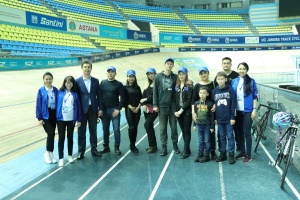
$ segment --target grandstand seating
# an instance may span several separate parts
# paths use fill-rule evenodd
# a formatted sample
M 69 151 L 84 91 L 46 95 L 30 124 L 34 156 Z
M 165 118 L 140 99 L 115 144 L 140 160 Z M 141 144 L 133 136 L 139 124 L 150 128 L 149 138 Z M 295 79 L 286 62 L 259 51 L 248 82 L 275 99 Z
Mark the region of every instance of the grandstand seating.
M 80 55 L 91 55 L 91 53 L 96 53 L 103 52 L 103 50 L 97 48 L 90 42 L 85 39 L 79 35 L 38 29 L 8 25 L 4 24 L 0 24 L 0 38 L 3 50 L 12 51 L 12 55 L 41 56 L 49 55 L 54 54 L 60 54 L 60 56 L 73 55 L 73 54 Z
M 196 9 L 179 9 L 180 12 L 189 20 L 193 23 L 202 34 L 207 35 L 225 35 L 223 34 L 230 35 L 251 35 L 252 33 L 249 29 L 249 28 L 243 19 L 239 14 L 225 13 L 224 13 L 217 11 L 206 10 Z
M 78 0 L 43 0 L 46 2 L 54 9 L 63 16 L 69 19 L 86 22 L 102 25 L 112 26 L 117 27 L 121 27 L 121 23 L 125 21 L 124 17 L 122 16 L 110 6 L 105 4 L 103 1 L 89 0 L 90 1 L 84 0 L 86 1 Z
M 156 27 L 157 27 L 160 32 L 176 33 L 189 34 L 194 34 L 194 33 L 185 23 L 180 17 L 169 8 L 154 7 L 137 5 L 122 3 L 118 2 L 114 2 L 115 5 L 126 15 L 132 20 L 142 21 L 146 22 L 150 22 Z
M 16 8 L 22 10 L 29 11 L 33 12 L 47 15 L 52 16 L 57 16 L 52 11 L 47 8 L 37 0 L 0 0 L 0 5 L 8 6 L 9 7 Z

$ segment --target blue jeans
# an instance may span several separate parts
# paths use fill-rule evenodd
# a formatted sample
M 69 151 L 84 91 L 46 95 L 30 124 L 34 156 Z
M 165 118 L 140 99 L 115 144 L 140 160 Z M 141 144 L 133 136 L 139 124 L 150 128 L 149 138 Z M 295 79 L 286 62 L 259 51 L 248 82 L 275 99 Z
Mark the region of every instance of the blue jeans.
M 247 155 L 251 157 L 252 143 L 251 130 L 252 122 L 253 122 L 251 118 L 251 112 L 249 112 L 237 111 L 236 121 L 237 133 L 239 141 L 239 145 L 241 152 L 241 153 L 245 153 Z M 246 142 L 246 152 L 245 149 L 245 140 Z
M 198 135 L 199 141 L 199 154 L 202 154 L 209 155 L 210 151 L 210 125 L 204 124 L 197 124 Z
M 235 141 L 233 131 L 233 126 L 229 123 L 218 123 L 218 128 L 220 136 L 220 141 L 221 147 L 220 152 L 222 153 L 226 153 L 227 141 L 228 139 L 228 151 L 230 154 L 234 154 L 235 148 Z
M 109 132 L 110 125 L 110 121 L 112 121 L 113 128 L 115 141 L 115 145 L 118 146 L 119 146 L 121 141 L 120 136 L 120 114 L 116 117 L 113 118 L 112 115 L 114 111 L 117 108 L 107 107 L 103 109 L 103 115 L 102 120 L 103 130 L 104 144 L 108 145 L 109 143 L 109 138 L 110 130 Z

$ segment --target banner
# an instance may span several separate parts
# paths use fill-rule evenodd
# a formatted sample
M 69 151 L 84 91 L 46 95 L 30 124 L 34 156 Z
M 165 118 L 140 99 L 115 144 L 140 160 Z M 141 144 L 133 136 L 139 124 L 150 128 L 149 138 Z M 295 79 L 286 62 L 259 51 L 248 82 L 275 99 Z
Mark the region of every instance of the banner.
M 68 23 L 67 30 L 69 32 L 84 34 L 95 35 L 99 36 L 100 32 L 99 31 L 99 25 L 93 24 L 82 22 L 71 20 L 67 20 L 67 25 Z
M 183 42 L 182 37 L 182 35 L 174 34 L 160 33 L 159 36 L 159 41 L 162 43 L 181 43 Z
M 260 35 L 259 40 L 260 38 L 259 43 L 291 43 L 295 42 L 300 43 L 300 35 L 283 35 L 281 36 L 261 36 Z
M 62 31 L 67 31 L 67 22 L 65 19 L 61 18 L 54 17 L 30 12 L 26 11 L 26 24 L 31 26 L 35 26 L 45 28 L 54 29 Z
M 100 36 L 103 37 L 119 39 L 127 39 L 127 31 L 125 29 L 112 27 L 106 26 L 102 26 L 101 24 L 100 29 Z
M 139 40 L 152 41 L 152 37 L 151 32 L 145 32 L 139 31 L 127 30 L 127 37 L 128 39 Z
M 219 36 L 195 36 L 183 35 L 182 38 L 183 43 L 196 43 L 213 44 L 244 44 L 245 42 L 245 37 L 242 37 L 238 36 L 234 37 L 230 36 L 231 37 Z
M 29 59 L 0 59 L 0 71 L 17 70 L 37 69 L 49 68 L 53 68 L 71 66 L 78 65 L 78 58 L 53 58 L 37 59 L 33 59 L 27 58 Z
M 300 49 L 300 46 L 286 46 L 284 47 L 247 47 L 229 48 L 178 48 L 178 51 L 181 52 L 185 52 L 202 51 L 251 51 L 268 50 L 285 50 Z
M 24 10 L 15 9 L 13 8 L 0 5 L 0 20 L 6 22 L 21 24 L 26 25 L 26 15 Z

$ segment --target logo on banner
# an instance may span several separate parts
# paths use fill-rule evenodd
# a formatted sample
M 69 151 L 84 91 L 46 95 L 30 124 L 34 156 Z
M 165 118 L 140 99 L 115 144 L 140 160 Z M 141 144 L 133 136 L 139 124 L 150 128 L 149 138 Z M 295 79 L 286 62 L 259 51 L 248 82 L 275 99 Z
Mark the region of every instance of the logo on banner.
M 133 35 L 134 39 L 144 38 L 145 40 L 146 36 L 145 34 L 139 34 L 138 32 L 134 32 L 134 33 Z
M 39 23 L 43 25 L 50 26 L 58 27 L 62 28 L 64 24 L 63 21 L 56 20 L 52 20 L 45 18 L 47 17 L 42 17 L 41 19 L 41 23 Z
M 66 64 L 71 64 L 72 62 L 72 60 L 66 60 L 66 62 L 65 60 Z
M 55 61 L 48 61 L 48 65 L 54 65 Z
M 225 39 L 225 43 L 230 43 L 230 40 L 227 36 Z
M 38 16 L 34 15 L 32 15 L 31 18 L 32 23 L 37 24 L 38 24 Z
M 188 42 L 201 42 L 201 38 L 197 37 L 198 38 L 194 38 L 191 36 L 189 37 L 188 38 Z
M 72 31 L 76 30 L 76 26 L 75 22 L 71 21 L 69 24 L 70 31 L 71 29 Z
M 245 37 L 245 42 L 246 44 L 253 43 L 259 43 L 259 37 Z
M 211 37 L 208 37 L 207 39 L 207 43 L 211 43 L 212 39 L 211 41 Z
M 26 67 L 27 66 L 29 66 L 33 65 L 33 61 L 29 61 L 25 62 Z
M 98 32 L 98 29 L 96 27 L 92 26 L 84 25 L 80 25 L 79 28 L 79 30 L 87 31 L 94 32 Z

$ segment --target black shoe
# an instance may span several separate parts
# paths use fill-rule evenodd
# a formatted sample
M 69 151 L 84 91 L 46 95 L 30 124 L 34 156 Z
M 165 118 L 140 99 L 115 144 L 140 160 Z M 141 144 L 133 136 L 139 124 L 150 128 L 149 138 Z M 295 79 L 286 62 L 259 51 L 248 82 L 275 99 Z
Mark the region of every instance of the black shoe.
M 177 143 L 174 143 L 173 145 L 173 149 L 175 154 L 180 154 L 180 151 L 178 147 Z
M 92 156 L 98 157 L 102 157 L 102 156 L 101 152 L 99 152 L 96 150 L 95 150 L 91 152 Z
M 188 150 L 184 150 L 182 154 L 181 155 L 181 159 L 185 159 L 189 157 Z
M 82 153 L 78 153 L 77 160 L 82 160 L 84 158 L 84 154 Z
M 115 154 L 117 155 L 121 155 L 121 150 L 120 152 L 119 146 L 115 146 Z
M 188 157 L 189 156 L 191 155 L 191 151 L 189 147 L 187 150 Z
M 198 153 L 197 157 L 194 159 L 194 162 L 200 162 L 200 160 L 203 156 L 203 154 Z
M 149 147 L 145 149 L 147 150 L 146 151 L 148 154 L 153 153 L 157 151 L 157 147 Z
M 204 163 L 210 161 L 210 159 L 209 155 L 204 155 L 199 161 L 200 163 Z
M 216 151 L 211 151 L 211 160 L 215 160 L 217 157 L 216 153 L 214 152 Z
M 245 153 L 240 153 L 234 158 L 239 159 L 244 159 L 245 155 L 246 157 Z
M 110 150 L 109 146 L 105 146 L 107 145 L 103 146 L 102 150 L 100 151 L 102 154 L 110 152 Z
M 232 153 L 233 154 L 229 154 L 229 159 L 228 160 L 229 164 L 235 164 L 236 162 L 235 157 L 234 159 L 234 154 Z
M 162 146 L 162 152 L 161 150 L 160 156 L 166 156 L 168 154 L 167 150 L 167 146 L 165 145 Z
M 219 157 L 217 157 L 216 162 L 221 162 L 227 160 L 227 156 L 226 153 L 220 153 Z
M 136 146 L 130 146 L 130 148 L 131 152 L 136 153 L 140 152 L 139 151 Z

